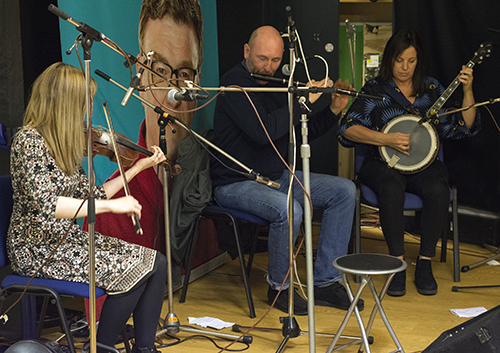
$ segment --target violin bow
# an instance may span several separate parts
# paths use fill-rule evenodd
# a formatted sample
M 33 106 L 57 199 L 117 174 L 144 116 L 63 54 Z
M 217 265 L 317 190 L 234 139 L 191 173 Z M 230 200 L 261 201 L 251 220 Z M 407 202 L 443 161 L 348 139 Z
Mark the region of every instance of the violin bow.
M 107 102 L 103 102 L 103 108 L 104 112 L 107 122 L 110 133 L 111 140 L 115 154 L 116 160 L 118 164 L 123 183 L 124 187 L 125 195 L 130 197 L 130 191 L 121 160 L 121 156 L 119 154 L 116 141 L 115 134 L 111 120 L 109 114 Z M 134 227 L 137 234 L 143 234 L 143 230 L 140 224 L 138 215 L 135 213 L 131 216 Z

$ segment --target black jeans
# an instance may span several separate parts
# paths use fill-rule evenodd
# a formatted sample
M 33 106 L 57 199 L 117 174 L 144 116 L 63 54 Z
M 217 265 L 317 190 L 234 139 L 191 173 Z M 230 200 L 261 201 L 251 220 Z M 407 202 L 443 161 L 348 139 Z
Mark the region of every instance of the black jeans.
M 403 174 L 396 170 L 388 167 L 385 163 L 379 160 L 365 160 L 359 172 L 359 179 L 376 193 L 379 204 L 379 215 L 383 233 L 391 255 L 396 256 L 404 256 L 404 238 L 405 224 L 403 210 L 405 191 L 418 195 L 422 199 L 423 205 L 420 224 L 421 234 L 420 250 L 419 255 L 427 257 L 434 257 L 436 244 L 447 224 L 448 209 L 450 201 L 450 191 L 448 183 L 448 172 L 446 166 L 440 161 L 436 160 L 427 168 L 420 172 L 413 174 Z

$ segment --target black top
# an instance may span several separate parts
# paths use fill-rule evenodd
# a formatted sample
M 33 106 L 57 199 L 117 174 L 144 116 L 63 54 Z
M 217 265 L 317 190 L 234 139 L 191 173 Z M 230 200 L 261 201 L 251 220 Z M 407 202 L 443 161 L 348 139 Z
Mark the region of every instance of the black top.
M 281 176 L 285 167 L 272 146 L 254 110 L 245 93 L 241 92 L 226 92 L 218 96 L 214 116 L 214 143 L 225 151 L 256 172 L 273 180 Z M 289 137 L 289 123 L 288 94 L 284 92 L 247 92 L 262 120 L 271 139 L 286 162 Z M 244 60 L 224 75 L 221 80 L 220 86 L 228 87 L 232 85 L 243 87 L 285 87 L 278 83 L 270 82 L 265 86 L 259 86 L 256 80 L 250 75 Z M 311 117 L 308 123 L 310 140 L 319 137 L 337 124 L 338 118 L 328 106 Z M 212 182 L 214 187 L 248 179 L 245 175 L 226 168 L 219 162 L 212 158 L 211 169 Z M 294 115 L 293 120 L 296 132 L 297 140 L 300 141 L 300 105 L 294 101 Z M 239 166 L 217 153 L 218 157 L 227 165 L 239 171 L 243 171 Z

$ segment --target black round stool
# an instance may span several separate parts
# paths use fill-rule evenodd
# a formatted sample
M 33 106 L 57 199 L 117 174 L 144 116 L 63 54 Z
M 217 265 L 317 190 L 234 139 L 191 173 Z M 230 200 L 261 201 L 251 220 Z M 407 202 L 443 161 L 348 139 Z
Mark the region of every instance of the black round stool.
M 391 326 L 386 316 L 381 303 L 392 279 L 395 273 L 405 270 L 407 266 L 405 261 L 393 256 L 381 254 L 350 254 L 338 258 L 333 261 L 333 265 L 338 269 L 341 275 L 351 302 L 351 304 L 343 321 L 328 349 L 326 353 L 331 353 L 335 346 L 350 318 L 353 312 L 355 313 L 361 333 L 361 338 L 344 346 L 334 349 L 338 350 L 354 344 L 361 343 L 359 352 L 363 352 L 363 347 L 366 347 L 366 351 L 370 353 L 368 336 L 374 321 L 377 311 L 379 311 L 382 319 L 397 348 L 394 352 L 404 352 L 404 351 Z M 375 301 L 368 323 L 365 327 L 358 309 L 356 305 L 363 290 L 367 283 Z M 356 295 L 353 295 L 347 275 L 348 273 L 362 277 Z M 386 279 L 380 293 L 377 293 L 371 277 L 374 275 L 386 275 Z

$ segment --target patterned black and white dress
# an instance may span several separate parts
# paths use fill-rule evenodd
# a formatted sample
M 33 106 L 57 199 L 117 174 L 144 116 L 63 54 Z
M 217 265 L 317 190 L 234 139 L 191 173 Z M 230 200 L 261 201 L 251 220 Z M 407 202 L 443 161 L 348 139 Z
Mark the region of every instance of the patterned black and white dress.
M 69 219 L 55 219 L 56 200 L 62 196 L 83 199 L 88 194 L 89 186 L 88 178 L 80 166 L 72 176 L 66 175 L 57 165 L 44 142 L 43 138 L 35 129 L 21 130 L 16 136 L 12 145 L 11 156 L 11 169 L 14 205 L 7 240 L 7 249 L 12 269 L 16 274 L 31 277 L 49 256 L 69 227 L 70 230 L 65 240 L 41 271 L 37 277 L 89 283 L 89 267 L 88 234 Z M 152 271 L 157 251 L 138 245 L 128 243 L 117 238 L 106 236 L 95 232 L 95 267 L 96 285 L 111 294 L 117 294 L 128 290 Z M 103 187 L 97 185 L 95 193 L 97 199 L 107 199 Z

